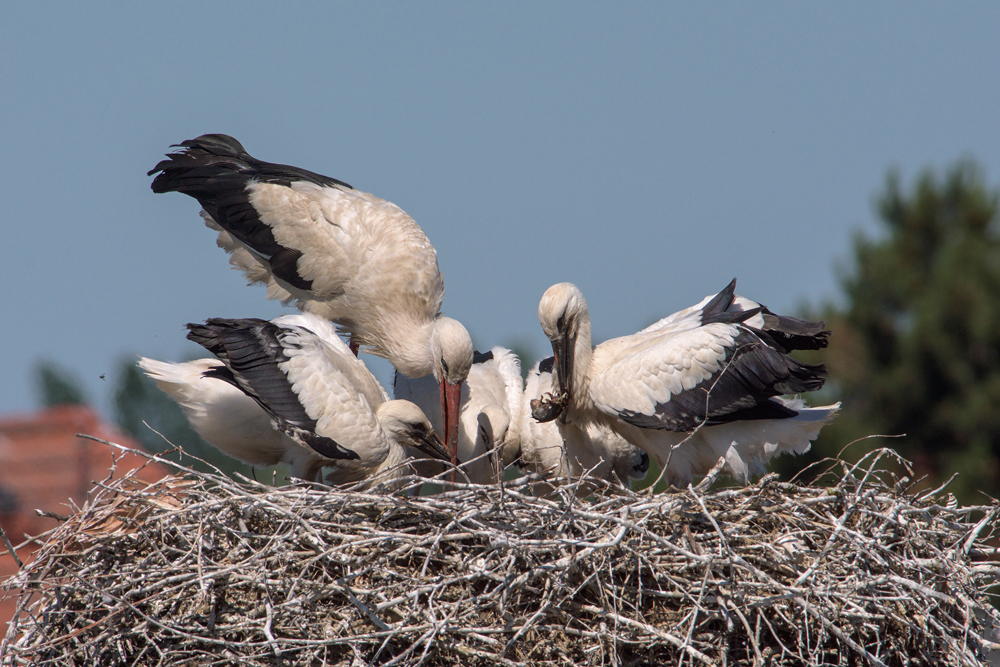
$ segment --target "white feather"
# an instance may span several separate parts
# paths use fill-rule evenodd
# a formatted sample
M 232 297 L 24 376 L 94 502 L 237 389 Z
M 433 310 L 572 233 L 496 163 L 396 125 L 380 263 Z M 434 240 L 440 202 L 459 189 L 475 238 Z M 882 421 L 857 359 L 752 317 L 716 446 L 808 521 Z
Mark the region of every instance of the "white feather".
M 628 442 L 604 424 L 593 422 L 580 427 L 574 424 L 540 423 L 531 416 L 530 401 L 555 390 L 552 373 L 541 373 L 537 363 L 528 373 L 519 421 L 521 430 L 521 461 L 527 472 L 540 474 L 546 481 L 536 486 L 536 493 L 549 493 L 553 486 L 578 482 L 584 475 L 605 481 L 626 484 L 643 477 L 648 467 L 648 460 L 642 451 Z M 580 487 L 580 495 L 588 495 L 593 486 L 585 484 Z
M 776 398 L 772 399 L 799 412 L 794 418 L 739 421 L 697 428 L 688 433 L 640 427 L 618 418 L 624 411 L 653 416 L 657 403 L 665 404 L 680 391 L 690 390 L 726 368 L 726 347 L 732 347 L 738 333 L 755 336 L 752 331 L 737 325 L 717 322 L 702 325 L 702 309 L 713 297 L 708 297 L 697 305 L 663 319 L 635 335 L 617 338 L 591 349 L 589 312 L 584 297 L 574 285 L 564 282 L 547 290 L 539 305 L 539 317 L 544 333 L 552 340 L 571 340 L 572 377 L 567 379 L 571 396 L 557 427 L 565 434 L 597 425 L 605 427 L 649 453 L 664 468 L 667 481 L 684 486 L 693 476 L 706 474 L 720 458 L 726 458 L 726 472 L 741 482 L 763 471 L 764 464 L 775 454 L 806 452 L 821 429 L 839 409 L 839 404 L 807 409 L 802 401 Z M 728 311 L 742 311 L 758 307 L 757 303 L 737 296 Z
M 414 424 L 432 428 L 418 407 L 406 401 L 390 401 L 380 384 L 339 338 L 329 321 L 307 313 L 282 316 L 271 322 L 281 328 L 278 340 L 284 356 L 277 364 L 307 415 L 316 422 L 315 433 L 357 454 L 357 459 L 328 459 L 303 442 L 278 430 L 269 416 L 253 398 L 226 381 L 204 376 L 205 371 L 224 365 L 219 359 L 204 359 L 177 365 L 143 358 L 139 365 L 181 406 L 194 428 L 205 440 L 222 451 L 251 465 L 290 464 L 292 476 L 316 481 L 321 468 L 327 467 L 326 481 L 341 484 L 362 480 L 393 479 L 409 473 L 404 447 L 413 444 L 410 433 Z
M 229 456 L 252 466 L 274 466 L 282 463 L 290 466 L 290 472 L 293 477 L 314 480 L 323 459 L 314 450 L 295 441 L 276 428 L 272 420 L 254 400 L 228 382 L 203 375 L 207 370 L 224 365 L 216 359 L 200 359 L 183 363 L 169 363 L 141 357 L 138 365 L 157 383 L 158 387 L 178 403 L 194 430 L 207 442 Z
M 504 413 L 504 419 L 491 419 L 491 427 L 504 450 L 515 451 L 520 448 L 520 422 L 512 416 L 520 414 L 523 386 L 520 370 L 520 362 L 513 352 L 500 346 L 492 347 L 493 359 L 472 366 L 461 394 L 458 440 L 458 460 L 464 464 L 460 467 L 473 483 L 489 483 L 497 481 L 493 467 L 486 453 L 486 444 L 478 437 L 481 414 L 488 405 Z M 437 383 L 429 376 L 413 380 L 397 373 L 394 384 L 394 397 L 409 400 L 422 408 L 436 431 L 441 429 L 441 414 Z M 438 474 L 445 468 L 440 464 L 426 461 L 418 464 L 421 474 L 428 477 Z M 501 428 L 504 420 L 507 424 L 507 428 Z M 495 434 L 503 432 L 502 439 Z

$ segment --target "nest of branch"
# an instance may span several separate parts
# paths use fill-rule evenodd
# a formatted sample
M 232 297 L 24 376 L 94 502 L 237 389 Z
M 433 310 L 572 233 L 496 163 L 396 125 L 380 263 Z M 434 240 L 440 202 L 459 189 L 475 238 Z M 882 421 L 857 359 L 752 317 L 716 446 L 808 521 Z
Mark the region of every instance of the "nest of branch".
M 103 486 L 86 506 L 49 534 L 42 550 L 6 585 L 23 587 L 19 611 L 0 650 L 3 665 L 585 665 L 986 664 L 997 617 L 986 596 L 1000 569 L 997 553 L 984 545 L 997 528 L 998 506 L 956 507 L 943 489 L 915 494 L 909 481 L 875 469 L 884 449 L 857 466 L 839 465 L 832 487 L 801 487 L 766 477 L 754 486 L 708 492 L 705 485 L 653 496 L 619 491 L 580 501 L 571 490 L 557 497 L 532 497 L 526 479 L 505 487 L 458 485 L 436 496 L 412 497 L 300 486 L 277 488 L 189 471 L 146 487 L 126 479 Z

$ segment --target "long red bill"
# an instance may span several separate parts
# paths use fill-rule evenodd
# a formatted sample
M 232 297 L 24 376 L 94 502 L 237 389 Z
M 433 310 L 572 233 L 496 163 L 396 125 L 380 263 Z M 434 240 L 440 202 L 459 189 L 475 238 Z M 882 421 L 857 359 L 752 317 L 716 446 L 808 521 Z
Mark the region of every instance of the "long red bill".
M 443 379 L 439 382 L 442 413 L 442 427 L 445 446 L 451 457 L 452 465 L 458 466 L 457 452 L 462 384 L 449 384 Z M 453 472 L 451 481 L 455 481 L 455 473 Z
M 462 398 L 462 384 L 451 384 L 442 379 L 440 383 L 441 393 L 441 426 L 445 447 L 450 455 L 452 465 L 458 465 L 458 427 Z M 452 481 L 454 481 L 454 473 L 452 473 Z

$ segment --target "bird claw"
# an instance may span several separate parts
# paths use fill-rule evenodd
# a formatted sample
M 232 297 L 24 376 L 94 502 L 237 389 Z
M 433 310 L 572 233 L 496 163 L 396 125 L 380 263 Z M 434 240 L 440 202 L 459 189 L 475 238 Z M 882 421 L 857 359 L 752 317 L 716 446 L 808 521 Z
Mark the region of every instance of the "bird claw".
M 568 402 L 568 395 L 564 393 L 557 396 L 550 392 L 547 392 L 537 399 L 532 399 L 530 403 L 532 415 L 537 421 L 543 423 L 552 421 L 561 415 L 564 411 Z

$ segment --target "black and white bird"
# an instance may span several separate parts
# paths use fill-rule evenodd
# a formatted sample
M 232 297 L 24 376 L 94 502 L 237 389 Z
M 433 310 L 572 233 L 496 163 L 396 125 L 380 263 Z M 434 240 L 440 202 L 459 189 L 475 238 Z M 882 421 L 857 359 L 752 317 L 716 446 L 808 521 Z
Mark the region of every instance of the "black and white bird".
M 520 415 L 521 446 L 519 464 L 526 472 L 538 474 L 544 481 L 534 486 L 537 493 L 547 494 L 556 486 L 579 483 L 578 494 L 584 496 L 593 491 L 595 485 L 586 478 L 624 485 L 643 478 L 649 470 L 649 457 L 647 453 L 632 445 L 603 422 L 595 421 L 579 425 L 570 422 L 538 421 L 532 416 L 531 403 L 557 392 L 553 374 L 554 358 L 550 357 L 536 364 L 528 373 Z
M 293 476 L 317 482 L 322 468 L 327 468 L 326 482 L 334 484 L 389 482 L 408 473 L 406 446 L 435 458 L 447 460 L 449 455 L 420 408 L 407 401 L 390 401 L 379 383 L 336 334 L 330 321 L 308 314 L 282 316 L 272 321 L 253 319 L 210 319 L 204 324 L 189 324 L 189 338 L 210 350 L 218 358 L 173 365 L 144 358 L 139 364 L 184 410 L 196 431 L 220 450 L 251 465 L 290 464 Z
M 251 157 L 236 139 L 222 134 L 208 134 L 183 142 L 151 171 L 153 192 L 181 192 L 199 200 L 206 225 L 218 233 L 218 245 L 230 253 L 230 262 L 252 282 L 265 284 L 268 297 L 335 322 L 341 331 L 350 335 L 352 351 L 361 349 L 389 360 L 406 377 L 433 375 L 438 384 L 446 442 L 452 447 L 457 443 L 459 394 L 472 362 L 473 348 L 469 333 L 458 321 L 441 315 L 444 287 L 435 250 L 420 227 L 396 205 L 355 189 L 342 181 L 292 166 L 269 163 Z
M 827 334 L 821 324 L 777 316 L 752 301 L 735 296 L 735 279 L 726 289 L 635 334 L 610 340 L 592 348 L 589 313 L 584 297 L 576 286 L 562 282 L 547 289 L 539 305 L 539 320 L 554 349 L 556 391 L 532 403 L 533 416 L 542 421 L 557 419 L 561 431 L 568 424 L 583 428 L 601 424 L 650 454 L 663 468 L 666 481 L 680 487 L 696 476 L 707 474 L 721 457 L 726 461 L 723 470 L 741 483 L 764 471 L 763 465 L 773 456 L 787 452 L 803 453 L 839 408 L 839 404 L 810 408 L 800 399 L 781 397 L 820 389 L 825 381 L 825 366 L 802 363 L 787 355 L 791 350 L 825 347 Z
M 523 394 L 523 383 L 519 358 L 510 350 L 496 345 L 484 354 L 476 353 L 461 395 L 458 438 L 458 458 L 464 462 L 460 468 L 465 480 L 481 484 L 497 482 L 503 469 L 517 458 L 521 449 L 520 416 Z M 441 424 L 441 411 L 432 377 L 411 379 L 397 373 L 394 382 L 394 398 L 410 400 L 421 407 L 435 427 Z M 441 465 L 424 461 L 419 466 L 422 475 L 430 477 L 441 471 Z

